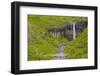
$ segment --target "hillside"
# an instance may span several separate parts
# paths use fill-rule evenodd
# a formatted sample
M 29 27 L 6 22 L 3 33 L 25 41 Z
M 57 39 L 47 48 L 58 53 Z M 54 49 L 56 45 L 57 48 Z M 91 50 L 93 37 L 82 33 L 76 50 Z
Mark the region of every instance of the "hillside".
M 67 17 L 61 16 L 49 16 L 33 15 L 29 15 L 27 16 L 28 20 L 28 59 L 29 61 L 34 60 L 50 60 L 55 58 L 57 51 L 58 46 L 63 43 L 65 44 L 64 48 L 64 52 L 66 57 L 66 59 L 70 59 L 83 58 L 87 58 L 87 38 L 88 40 L 87 35 L 87 28 L 85 29 L 84 30 L 75 40 L 70 41 L 65 38 L 62 36 L 56 37 L 52 37 L 48 31 L 49 28 L 60 28 L 64 26 L 65 26 L 64 23 L 70 21 L 84 21 L 84 17 L 80 17 L 68 16 Z

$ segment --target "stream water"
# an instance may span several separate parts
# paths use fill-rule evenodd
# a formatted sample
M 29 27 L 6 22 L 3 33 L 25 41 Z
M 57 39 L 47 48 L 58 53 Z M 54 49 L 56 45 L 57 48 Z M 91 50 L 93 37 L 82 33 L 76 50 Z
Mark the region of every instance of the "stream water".
M 60 44 L 58 48 L 57 47 L 56 59 L 65 59 L 64 50 L 64 44 Z

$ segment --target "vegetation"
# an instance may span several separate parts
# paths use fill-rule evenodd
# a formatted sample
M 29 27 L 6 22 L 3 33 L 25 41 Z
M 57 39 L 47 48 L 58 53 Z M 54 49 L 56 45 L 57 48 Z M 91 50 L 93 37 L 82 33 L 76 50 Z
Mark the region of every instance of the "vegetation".
M 52 16 L 36 15 L 31 15 L 31 14 L 27 16 L 28 22 L 28 59 L 29 61 L 34 60 L 47 60 L 54 59 L 57 51 L 57 49 L 59 45 L 59 44 L 64 43 L 65 45 L 64 52 L 67 60 L 68 59 L 74 59 L 83 58 L 87 58 L 88 51 L 87 49 L 88 45 L 87 40 L 88 40 L 87 36 L 88 38 L 87 32 L 87 28 L 85 28 L 83 32 L 74 40 L 70 41 L 65 38 L 62 36 L 56 37 L 52 37 L 50 33 L 48 31 L 49 28 L 60 28 L 64 26 L 65 26 L 65 22 L 75 21 L 79 22 L 77 21 L 84 21 L 84 18 L 86 17 L 82 17 L 66 16 Z
M 88 38 L 87 31 L 87 27 L 76 39 L 70 42 L 66 43 L 65 50 L 66 57 L 69 59 L 74 59 L 83 58 L 87 58 L 88 50 L 88 43 L 87 42 Z

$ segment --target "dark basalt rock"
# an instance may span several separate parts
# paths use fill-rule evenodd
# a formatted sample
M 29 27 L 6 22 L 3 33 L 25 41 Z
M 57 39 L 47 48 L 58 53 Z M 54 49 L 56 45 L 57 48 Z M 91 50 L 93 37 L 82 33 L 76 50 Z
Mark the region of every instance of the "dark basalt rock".
M 64 23 L 65 26 L 61 28 L 54 28 L 48 29 L 48 32 L 51 33 L 52 36 L 55 37 L 62 36 L 66 38 L 70 41 L 73 40 L 73 26 L 70 22 L 70 25 L 69 23 L 67 24 L 66 22 L 66 26 Z M 83 22 L 77 22 L 75 25 L 76 36 L 78 36 L 84 29 L 85 28 L 87 27 L 87 23 L 86 22 L 82 23 Z

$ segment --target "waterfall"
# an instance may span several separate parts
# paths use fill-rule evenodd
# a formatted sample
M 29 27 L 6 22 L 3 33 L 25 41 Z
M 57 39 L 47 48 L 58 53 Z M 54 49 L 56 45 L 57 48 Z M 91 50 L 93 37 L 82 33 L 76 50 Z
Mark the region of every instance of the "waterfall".
M 73 39 L 77 38 L 76 37 L 76 33 L 75 26 L 75 22 L 72 23 L 73 27 Z

